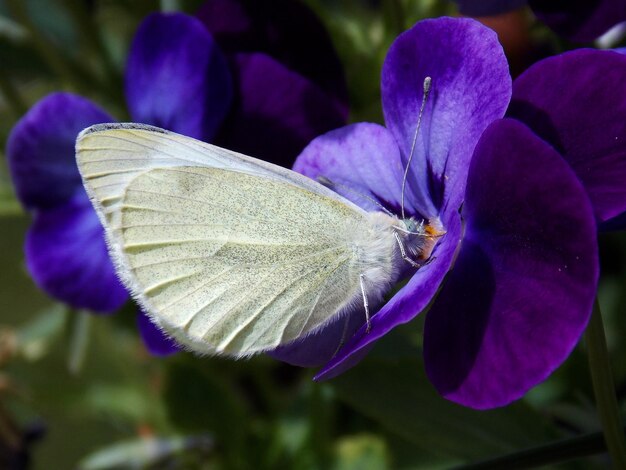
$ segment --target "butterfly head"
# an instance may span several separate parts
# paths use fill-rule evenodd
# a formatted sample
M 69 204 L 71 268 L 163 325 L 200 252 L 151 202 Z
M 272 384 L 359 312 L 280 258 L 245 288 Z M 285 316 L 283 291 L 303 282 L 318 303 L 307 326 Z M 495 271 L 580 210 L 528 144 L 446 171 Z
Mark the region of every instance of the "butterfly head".
M 402 231 L 404 235 L 406 246 L 411 254 L 417 259 L 421 261 L 426 261 L 430 258 L 434 248 L 440 238 L 446 234 L 446 232 L 438 219 L 424 220 L 422 219 L 418 220 L 412 217 L 402 220 L 404 226 Z

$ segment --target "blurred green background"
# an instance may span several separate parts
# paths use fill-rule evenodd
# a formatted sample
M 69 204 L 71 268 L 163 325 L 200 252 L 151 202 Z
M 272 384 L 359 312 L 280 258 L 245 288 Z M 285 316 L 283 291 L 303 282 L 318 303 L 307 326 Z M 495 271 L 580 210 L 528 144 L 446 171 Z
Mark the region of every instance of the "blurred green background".
M 420 348 L 422 319 L 388 334 L 361 365 L 329 383 L 312 383 L 313 371 L 296 368 L 262 357 L 238 362 L 181 353 L 163 360 L 149 356 L 137 336 L 133 305 L 112 316 L 89 316 L 54 303 L 36 288 L 24 268 L 22 245 L 30 219 L 15 202 L 4 159 L 0 159 L 0 451 L 4 457 L 20 451 L 29 455 L 33 469 L 308 468 L 331 469 L 442 468 L 471 462 L 599 430 L 584 348 L 582 343 L 558 371 L 519 402 L 499 410 L 480 412 L 464 409 L 439 397 L 424 375 Z M 75 91 L 91 98 L 120 119 L 125 117 L 121 79 L 128 43 L 141 19 L 152 10 L 175 8 L 194 13 L 201 1 L 162 1 L 0 0 L 0 149 L 4 149 L 8 132 L 19 117 L 36 101 L 52 90 Z M 379 73 L 387 48 L 396 35 L 419 19 L 453 12 L 448 2 L 431 0 L 362 1 L 309 0 L 308 4 L 317 12 L 329 30 L 345 66 L 351 98 L 351 121 L 381 121 Z M 623 409 L 626 385 L 626 239 L 623 235 L 601 236 L 603 275 L 600 292 L 619 400 Z M 554 50 L 568 47 L 542 28 L 533 26 L 532 40 Z M 608 462 L 603 455 L 563 463 L 554 468 L 604 468 Z

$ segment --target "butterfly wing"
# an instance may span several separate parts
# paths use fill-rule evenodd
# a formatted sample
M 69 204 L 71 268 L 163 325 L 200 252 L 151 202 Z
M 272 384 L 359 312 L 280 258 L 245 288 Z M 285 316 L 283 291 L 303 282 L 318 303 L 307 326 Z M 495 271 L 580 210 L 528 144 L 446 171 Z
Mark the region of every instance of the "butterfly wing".
M 324 195 L 350 206 L 357 212 L 363 210 L 322 185 L 302 175 L 275 165 L 235 152 L 152 126 L 134 123 L 96 124 L 82 131 L 77 140 L 76 150 L 78 167 L 88 192 L 100 217 L 114 226 L 119 222 L 115 218 L 119 213 L 119 204 L 123 195 L 125 188 L 132 179 L 141 173 L 152 169 L 168 167 L 189 166 L 230 169 L 272 180 L 284 181 L 316 193 Z
M 158 324 L 181 343 L 199 352 L 218 353 L 240 356 L 268 350 L 302 337 L 326 323 L 359 295 L 359 273 L 349 240 L 352 230 L 367 230 L 367 223 L 363 212 L 338 199 L 296 183 L 300 175 L 283 175 L 287 170 L 273 171 L 265 165 L 225 165 L 217 166 L 190 164 L 171 162 L 178 153 L 180 140 L 197 145 L 192 139 L 176 136 L 164 144 L 159 133 L 152 142 L 151 131 L 143 130 L 139 138 L 125 133 L 122 140 L 105 129 L 102 141 L 98 132 L 86 134 L 78 144 L 79 165 L 89 192 L 101 212 L 118 271 L 142 306 Z M 142 155 L 141 146 L 147 146 L 150 157 Z M 95 167 L 109 161 L 106 169 Z

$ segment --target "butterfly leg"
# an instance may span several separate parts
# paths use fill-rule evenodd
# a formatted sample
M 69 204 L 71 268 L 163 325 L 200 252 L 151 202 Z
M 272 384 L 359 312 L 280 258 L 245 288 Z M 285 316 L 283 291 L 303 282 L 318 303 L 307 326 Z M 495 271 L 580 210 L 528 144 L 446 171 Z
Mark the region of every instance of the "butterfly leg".
M 369 310 L 369 304 L 365 289 L 364 281 L 365 277 L 364 274 L 360 274 L 360 285 L 362 293 L 363 298 L 364 310 L 365 308 L 366 322 L 367 326 L 366 329 L 366 333 L 369 333 L 371 329 L 370 315 Z
M 412 259 L 407 255 L 406 250 L 402 241 L 397 231 L 394 230 L 394 235 L 399 246 L 401 257 L 413 267 L 416 268 L 423 266 Z

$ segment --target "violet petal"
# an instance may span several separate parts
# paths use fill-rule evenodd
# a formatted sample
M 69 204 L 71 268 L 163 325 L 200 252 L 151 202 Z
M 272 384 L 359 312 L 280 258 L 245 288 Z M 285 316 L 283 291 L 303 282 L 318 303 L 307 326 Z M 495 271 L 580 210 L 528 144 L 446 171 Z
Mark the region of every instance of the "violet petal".
M 348 94 L 342 65 L 325 28 L 313 11 L 300 1 L 288 0 L 209 0 L 204 2 L 197 15 L 207 27 L 224 52 L 228 54 L 247 52 L 260 52 L 269 55 L 288 68 L 312 81 L 332 97 L 343 120 L 348 116 Z
M 563 159 L 525 126 L 514 120 L 504 119 L 496 122 L 488 128 L 478 144 L 471 164 L 463 215 L 466 225 L 465 234 L 456 263 L 426 318 L 424 344 L 426 370 L 432 382 L 444 397 L 467 406 L 481 409 L 502 406 L 520 397 L 532 387 L 542 381 L 565 360 L 578 341 L 589 319 L 596 290 L 599 271 L 596 232 L 592 209 L 579 181 Z
M 82 184 L 75 160 L 75 140 L 80 131 L 93 124 L 115 121 L 107 113 L 87 99 L 68 93 L 52 93 L 36 103 L 18 122 L 13 128 L 9 136 L 6 150 L 9 167 L 18 198 L 24 206 L 30 209 L 37 208 L 49 208 L 66 202 Z
M 27 266 L 31 275 L 39 287 L 51 296 L 77 308 L 83 308 L 102 313 L 110 313 L 121 307 L 128 298 L 128 294 L 120 282 L 111 263 L 104 238 L 102 226 L 84 191 L 81 187 L 69 201 L 54 208 L 38 211 L 34 215 L 34 221 L 27 234 L 25 246 Z
M 385 127 L 371 123 L 357 123 L 331 131 L 314 139 L 298 157 L 293 169 L 313 179 L 324 177 L 336 184 L 330 188 L 368 211 L 377 211 L 381 209 L 369 197 L 380 203 L 393 212 L 400 214 L 401 190 L 403 174 L 403 165 L 398 146 L 393 136 Z M 409 215 L 419 214 L 419 208 L 415 206 L 416 199 L 409 186 L 405 198 L 405 208 Z
M 408 158 L 416 127 L 422 99 L 423 82 L 427 76 L 432 78 L 431 91 L 425 107 L 417 140 L 411 174 L 414 189 L 421 191 L 420 200 L 433 202 L 425 210 L 424 216 L 433 217 L 448 209 L 456 211 L 461 203 L 467 178 L 467 171 L 474 147 L 483 131 L 493 120 L 503 116 L 511 96 L 511 82 L 507 60 L 494 32 L 472 19 L 439 18 L 420 22 L 397 38 L 387 54 L 382 73 L 382 90 L 383 108 L 387 125 L 396 138 L 404 158 Z
M 623 84 L 626 73 L 626 56 L 614 52 L 581 49 L 546 59 L 534 65 L 515 80 L 513 98 L 508 115 L 522 121 L 557 150 L 570 164 L 583 183 L 591 199 L 598 222 L 606 222 L 626 211 L 626 122 L 626 89 Z
M 168 356 L 180 351 L 180 348 L 173 339 L 165 335 L 150 319 L 142 310 L 137 312 L 137 325 L 139 332 L 144 344 L 149 352 L 153 355 L 159 357 L 163 357 Z
M 141 24 L 134 38 L 129 55 L 126 72 L 125 89 L 130 112 L 134 121 L 150 124 L 203 140 L 212 138 L 230 107 L 232 98 L 232 83 L 227 63 L 216 44 L 202 23 L 194 17 L 178 13 L 161 14 L 157 13 L 148 16 Z
M 233 59 L 236 68 L 237 98 L 233 110 L 228 117 L 217 138 L 218 145 L 291 168 L 295 158 L 311 139 L 329 130 L 343 125 L 344 121 L 329 97 L 318 86 L 265 54 L 239 54 Z
M 362 324 L 366 314 L 362 311 L 354 311 L 348 316 L 344 316 L 335 320 L 331 323 L 316 331 L 302 339 L 295 341 L 290 344 L 280 347 L 268 353 L 268 354 L 274 358 L 293 365 L 304 367 L 318 367 L 331 359 L 338 351 L 343 342 L 350 338 Z
M 335 183 L 332 188 L 368 211 L 381 210 L 369 197 L 399 214 L 403 173 L 403 165 L 395 139 L 387 129 L 380 125 L 369 123 L 358 123 L 328 132 L 312 141 L 298 158 L 293 169 L 313 179 L 322 176 Z M 389 304 L 372 318 L 372 331 L 365 333 L 365 313 L 359 310 L 350 313 L 350 321 L 344 340 L 350 341 L 333 357 L 340 343 L 345 323 L 343 319 L 323 329 L 320 333 L 278 350 L 271 355 L 292 364 L 311 366 L 319 365 L 322 358 L 331 361 L 316 379 L 325 379 L 336 375 L 357 363 L 373 345 L 375 341 L 395 326 L 411 319 L 428 303 L 449 267 L 455 248 L 459 241 L 460 225 L 457 220 L 445 221 L 451 225 L 443 241 L 436 248 L 434 261 L 418 271 L 413 280 L 392 299 Z M 412 204 L 416 199 L 408 186 L 406 201 L 407 215 L 420 215 Z
M 589 42 L 600 36 L 618 23 L 626 20 L 626 3 L 622 0 L 530 0 L 529 4 L 538 18 L 556 32 L 564 37 L 577 42 Z

